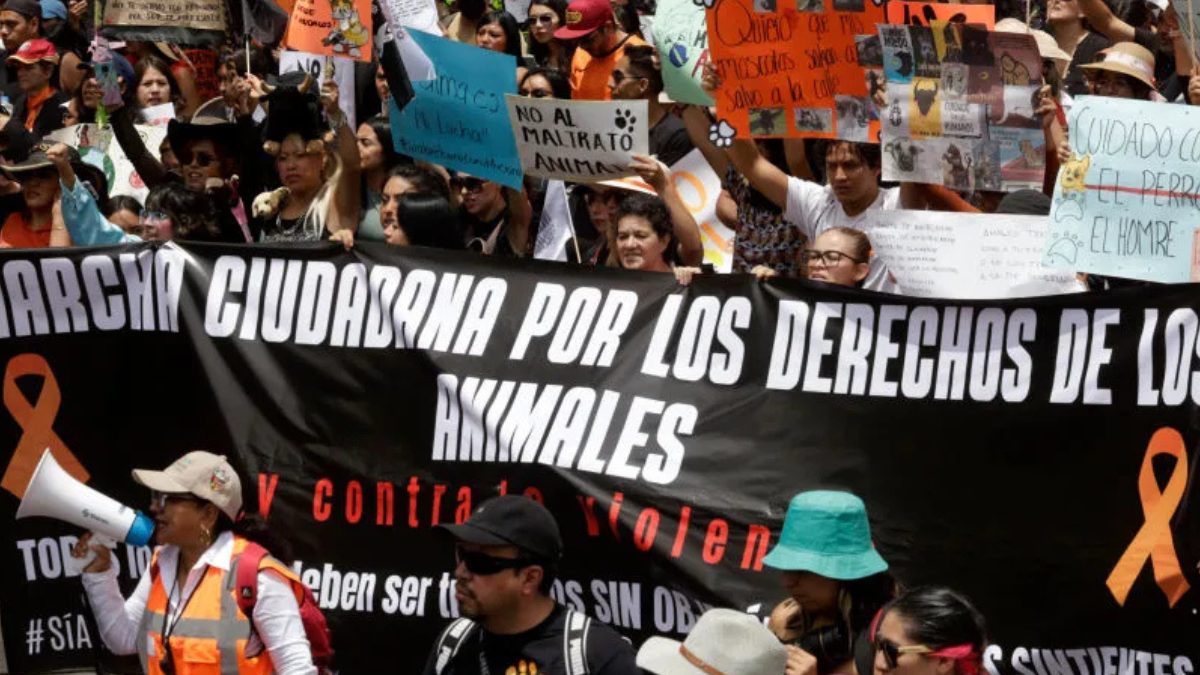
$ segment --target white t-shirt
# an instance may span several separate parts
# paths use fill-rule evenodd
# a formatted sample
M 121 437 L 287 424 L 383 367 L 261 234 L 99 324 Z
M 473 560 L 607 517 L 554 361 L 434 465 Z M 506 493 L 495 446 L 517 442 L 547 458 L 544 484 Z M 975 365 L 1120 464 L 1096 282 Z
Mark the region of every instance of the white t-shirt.
M 873 212 L 880 210 L 894 210 L 900 208 L 900 188 L 880 189 L 876 201 L 858 216 L 849 216 L 836 198 L 831 187 L 793 177 L 788 177 L 787 206 L 784 212 L 784 218 L 799 227 L 811 243 L 820 234 L 828 230 L 843 227 L 865 230 L 864 226 Z M 895 279 L 882 261 L 877 258 L 871 262 L 871 271 L 863 283 L 863 289 L 896 294 L 902 293 Z

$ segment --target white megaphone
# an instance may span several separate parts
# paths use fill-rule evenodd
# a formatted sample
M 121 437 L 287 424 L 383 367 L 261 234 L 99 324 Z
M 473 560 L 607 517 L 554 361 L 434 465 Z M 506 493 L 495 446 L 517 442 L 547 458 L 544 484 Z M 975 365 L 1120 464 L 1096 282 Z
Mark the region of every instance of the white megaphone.
M 47 449 L 41 458 L 17 511 L 16 519 L 37 516 L 44 516 L 67 522 L 114 540 L 122 540 L 133 546 L 149 545 L 154 529 L 154 520 L 81 483 L 62 469 Z

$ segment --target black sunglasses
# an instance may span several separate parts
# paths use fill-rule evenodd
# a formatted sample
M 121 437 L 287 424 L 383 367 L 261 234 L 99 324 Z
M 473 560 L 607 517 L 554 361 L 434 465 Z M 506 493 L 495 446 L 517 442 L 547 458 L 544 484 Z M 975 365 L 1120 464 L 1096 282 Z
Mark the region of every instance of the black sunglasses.
M 456 178 L 452 181 L 452 185 L 460 190 L 464 189 L 469 192 L 478 192 L 483 188 L 485 181 L 481 179 L 471 177 L 473 178 Z
M 525 558 L 504 558 L 492 556 L 481 552 L 469 551 L 459 544 L 455 549 L 456 561 L 464 565 L 471 574 L 481 576 L 489 576 L 505 570 L 518 569 L 530 566 L 533 562 Z
M 530 97 L 539 99 L 546 98 L 553 98 L 553 92 L 543 89 L 528 89 L 519 91 L 520 96 Z
M 190 165 L 194 162 L 200 166 L 209 166 L 219 161 L 215 155 L 203 152 L 193 153 L 186 151 L 178 156 L 182 166 L 186 166 Z
M 557 18 L 555 14 L 551 13 L 547 13 L 536 16 L 530 16 L 530 21 L 538 24 L 547 25 L 552 24 L 555 20 Z
M 886 663 L 890 669 L 895 669 L 898 665 L 898 660 L 901 655 L 906 653 L 927 654 L 932 652 L 932 649 L 924 645 L 915 645 L 902 647 L 882 637 L 876 636 L 874 643 L 875 650 L 883 654 Z

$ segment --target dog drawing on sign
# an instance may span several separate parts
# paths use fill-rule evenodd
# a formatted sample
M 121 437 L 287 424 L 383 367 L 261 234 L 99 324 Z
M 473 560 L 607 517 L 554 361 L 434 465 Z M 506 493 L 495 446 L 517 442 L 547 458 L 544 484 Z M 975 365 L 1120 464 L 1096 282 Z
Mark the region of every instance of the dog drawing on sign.
M 1062 166 L 1060 176 L 1060 181 L 1062 188 L 1062 196 L 1067 199 L 1074 198 L 1081 198 L 1086 192 L 1085 178 L 1090 168 L 1091 158 L 1090 154 L 1086 154 L 1082 157 L 1073 154 L 1071 159 Z
M 370 36 L 366 27 L 362 24 L 358 10 L 354 6 L 354 0 L 330 0 L 331 14 L 334 25 L 330 32 L 322 40 L 322 44 L 331 48 L 334 53 L 348 55 L 356 58 L 361 55 L 363 47 L 368 43 Z
M 943 172 L 943 184 L 947 187 L 959 189 L 965 189 L 970 187 L 969 157 L 966 165 L 961 151 L 956 144 L 950 144 L 941 159 L 947 164 Z
M 889 153 L 895 162 L 898 170 L 903 173 L 911 173 L 915 171 L 917 156 L 924 151 L 914 143 L 905 139 L 901 139 L 887 144 L 885 151 Z
M 1022 139 L 1019 144 L 1021 154 L 1027 166 L 1032 168 L 1043 167 L 1045 163 L 1043 155 L 1037 151 L 1030 139 Z

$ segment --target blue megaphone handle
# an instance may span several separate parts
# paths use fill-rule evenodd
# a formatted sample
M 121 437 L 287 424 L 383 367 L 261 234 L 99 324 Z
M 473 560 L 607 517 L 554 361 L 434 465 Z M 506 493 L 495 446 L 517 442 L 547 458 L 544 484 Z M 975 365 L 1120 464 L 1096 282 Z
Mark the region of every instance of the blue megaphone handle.
M 142 513 L 138 512 L 125 538 L 126 543 L 133 546 L 147 546 L 151 541 L 155 525 L 155 521 Z

